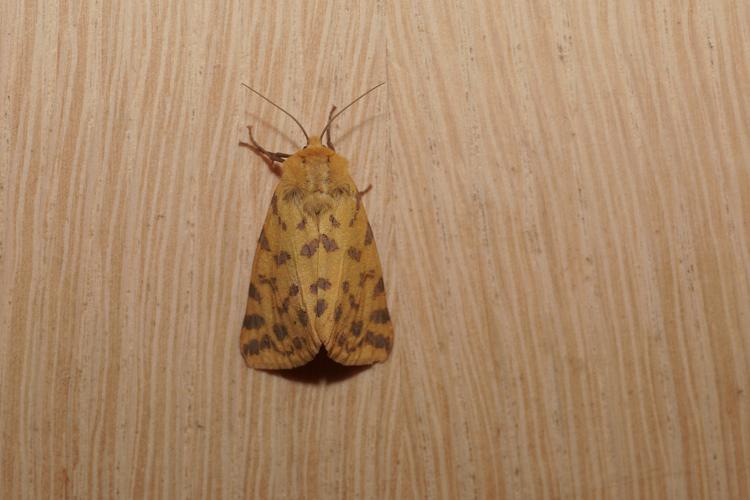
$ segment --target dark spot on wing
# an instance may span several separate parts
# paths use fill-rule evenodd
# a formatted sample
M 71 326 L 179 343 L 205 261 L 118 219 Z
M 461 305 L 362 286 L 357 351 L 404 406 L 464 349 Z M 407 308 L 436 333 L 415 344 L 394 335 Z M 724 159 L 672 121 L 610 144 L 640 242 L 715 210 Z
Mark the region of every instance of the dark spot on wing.
M 297 284 L 292 284 L 289 289 L 289 296 L 296 296 L 299 292 L 299 288 Z
M 280 253 L 275 256 L 274 257 L 277 266 L 279 266 L 285 264 L 285 262 L 291 259 L 291 255 L 287 252 L 285 251 L 281 251 Z
M 382 309 L 375 310 L 371 313 L 370 317 L 370 321 L 382 324 L 386 323 L 390 321 L 389 311 L 386 308 Z
M 266 323 L 263 317 L 257 314 L 252 314 L 250 315 L 246 315 L 243 322 L 243 328 L 248 329 L 258 329 Z
M 384 293 L 385 292 L 384 281 L 382 277 L 381 277 L 376 284 L 373 290 L 373 297 L 378 296 Z
M 261 230 L 261 231 L 258 242 L 261 248 L 266 251 L 270 251 L 270 244 L 266 236 L 265 235 L 264 230 Z
M 331 287 L 331 282 L 324 278 L 319 278 L 316 282 L 310 285 L 310 290 L 312 294 L 317 294 L 318 289 L 327 290 Z
M 298 349 L 302 348 L 303 344 L 303 342 L 301 338 L 299 337 L 295 337 L 292 342 L 295 349 Z
M 318 299 L 317 304 L 316 302 L 315 312 L 317 317 L 321 317 L 325 311 L 327 307 L 327 302 L 323 299 Z
M 302 309 L 298 309 L 298 318 L 300 322 L 303 326 L 307 326 L 309 320 L 308 315 L 306 311 Z
M 268 335 L 264 335 L 260 342 L 260 349 L 267 349 L 271 347 L 271 340 L 269 336 Z
M 259 354 L 260 349 L 259 348 L 259 343 L 256 338 L 246 343 L 243 347 L 243 351 L 246 356 Z
M 381 335 L 376 335 L 374 344 L 376 348 L 384 348 L 387 346 L 387 342 L 385 338 Z
M 341 317 L 343 312 L 343 308 L 341 304 L 340 304 L 336 307 L 334 315 L 334 319 L 337 323 L 339 321 Z
M 385 336 L 378 334 L 368 330 L 365 336 L 365 342 L 370 344 L 377 348 L 383 348 L 390 352 L 390 344 L 388 340 Z
M 373 239 L 373 233 L 370 225 L 368 221 L 368 223 L 364 241 L 364 245 L 369 245 L 372 243 Z
M 348 293 L 349 289 L 349 283 L 348 281 L 344 281 L 342 284 L 342 289 L 344 293 Z
M 317 249 L 320 241 L 316 238 L 303 245 L 300 252 L 302 256 L 310 257 L 314 255 Z
M 329 238 L 326 234 L 322 234 L 320 238 L 321 242 L 323 246 L 327 252 L 333 252 L 339 248 L 335 240 L 331 238 Z
M 360 261 L 361 257 L 361 251 L 357 249 L 354 247 L 350 247 L 347 252 L 347 255 L 354 260 L 358 262 Z
M 249 286 L 248 296 L 252 299 L 259 303 L 261 302 L 261 296 L 256 286 L 251 282 Z
M 334 216 L 332 213 L 329 218 L 329 220 L 331 224 L 334 228 L 338 228 L 340 225 L 340 224 Z
M 354 323 L 353 321 L 351 328 L 351 332 L 353 336 L 358 337 L 361 333 L 363 325 L 363 321 L 355 321 Z
M 280 341 L 284 340 L 287 336 L 288 335 L 288 331 L 286 326 L 281 324 L 274 324 L 273 329 L 273 331 L 277 339 Z
M 306 218 L 303 218 L 296 226 L 297 229 L 300 230 L 304 230 L 304 229 L 306 226 L 306 222 L 307 222 Z

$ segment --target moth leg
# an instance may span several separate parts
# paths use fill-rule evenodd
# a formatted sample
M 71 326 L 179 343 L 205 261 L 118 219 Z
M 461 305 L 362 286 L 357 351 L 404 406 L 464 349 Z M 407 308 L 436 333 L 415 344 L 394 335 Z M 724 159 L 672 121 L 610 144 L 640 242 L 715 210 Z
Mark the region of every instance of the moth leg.
M 331 137 L 331 128 L 330 125 L 327 129 L 326 134 L 326 146 L 330 149 L 334 151 L 335 151 L 335 148 L 332 142 Z M 329 118 L 328 120 L 330 124 L 330 122 L 337 107 L 333 105 L 329 114 Z
M 283 162 L 287 158 L 291 156 L 291 154 L 284 153 L 278 152 L 271 152 L 267 150 L 258 144 L 255 140 L 252 134 L 252 126 L 247 126 L 249 133 L 250 143 L 247 143 L 240 141 L 239 145 L 244 146 L 256 151 L 258 153 L 264 155 L 270 159 L 277 162 Z
M 369 184 L 368 187 L 361 191 L 358 191 L 358 197 L 361 198 L 366 194 L 372 190 L 372 184 Z
M 281 163 L 291 155 L 289 154 L 277 152 L 270 152 L 258 144 L 255 140 L 252 134 L 252 126 L 248 126 L 248 128 L 250 143 L 240 141 L 239 145 L 250 149 L 261 157 L 268 165 L 270 170 L 277 176 L 281 177 L 282 171 L 280 167 L 277 163 Z

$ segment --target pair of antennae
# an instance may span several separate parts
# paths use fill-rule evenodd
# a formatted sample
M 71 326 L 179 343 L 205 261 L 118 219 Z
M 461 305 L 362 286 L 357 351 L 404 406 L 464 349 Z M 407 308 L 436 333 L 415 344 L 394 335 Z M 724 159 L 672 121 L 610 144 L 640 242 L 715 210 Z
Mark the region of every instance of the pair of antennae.
M 346 106 L 333 115 L 331 116 L 323 130 L 319 135 L 321 138 L 329 128 L 334 120 L 350 107 L 364 97 L 379 87 L 385 84 L 385 82 L 381 82 L 368 90 L 354 100 Z M 309 144 L 309 137 L 306 131 L 300 122 L 289 112 L 246 84 L 242 83 L 244 87 L 256 94 L 281 111 L 291 118 L 299 126 L 303 133 L 308 144 Z

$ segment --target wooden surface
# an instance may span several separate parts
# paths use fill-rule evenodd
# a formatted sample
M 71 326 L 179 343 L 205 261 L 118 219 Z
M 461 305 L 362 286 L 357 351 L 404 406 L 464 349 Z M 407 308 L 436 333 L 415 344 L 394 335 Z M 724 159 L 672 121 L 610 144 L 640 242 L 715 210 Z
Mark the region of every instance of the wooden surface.
M 5 498 L 718 498 L 750 498 L 750 38 L 750 4 L 727 0 L 544 1 L 202 2 L 41 2 L 10 0 L 0 5 L 2 112 L 0 179 L 0 480 Z M 333 133 L 360 186 L 375 185 L 365 200 L 382 258 L 396 334 L 394 353 L 386 364 L 351 372 L 319 360 L 307 369 L 286 374 L 251 371 L 243 365 L 238 344 L 253 251 L 275 180 L 258 158 L 236 144 L 254 123 L 258 139 L 273 149 L 292 150 L 302 137 L 291 120 L 239 86 L 245 81 L 286 107 L 313 131 L 321 129 L 330 104 L 342 104 L 380 80 L 388 85 L 341 117 Z

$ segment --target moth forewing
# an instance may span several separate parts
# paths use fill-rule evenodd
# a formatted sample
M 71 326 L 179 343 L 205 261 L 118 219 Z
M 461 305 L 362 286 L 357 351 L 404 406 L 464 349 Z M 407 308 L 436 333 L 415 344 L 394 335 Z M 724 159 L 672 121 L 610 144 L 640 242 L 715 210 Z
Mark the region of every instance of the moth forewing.
M 345 365 L 364 365 L 385 360 L 392 349 L 393 335 L 380 262 L 372 231 L 362 202 L 362 198 L 348 172 L 348 162 L 314 136 L 309 139 L 308 145 L 285 159 L 281 166 L 281 180 L 275 191 L 257 246 L 250 283 L 246 313 L 240 340 L 242 353 L 248 366 L 255 368 L 290 368 L 304 364 L 315 356 L 322 344 L 332 359 Z
M 362 203 L 362 195 L 349 175 L 347 161 L 335 152 L 330 136 L 330 128 L 334 120 L 355 103 L 383 84 L 381 83 L 362 94 L 336 113 L 334 105 L 321 135 L 311 137 L 294 116 L 254 89 L 246 87 L 292 118 L 302 131 L 307 141 L 307 145 L 293 154 L 267 151 L 256 142 L 249 126 L 250 142 L 240 142 L 265 160 L 273 172 L 281 177 L 273 196 L 258 242 L 248 292 L 247 306 L 240 337 L 241 352 L 248 366 L 263 369 L 290 368 L 306 364 L 324 347 L 335 361 L 348 365 L 363 365 L 385 360 L 392 349 L 393 331 L 387 305 L 381 267 L 372 231 Z M 319 139 L 326 134 L 326 147 Z

